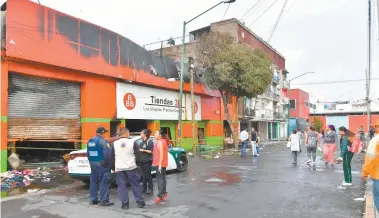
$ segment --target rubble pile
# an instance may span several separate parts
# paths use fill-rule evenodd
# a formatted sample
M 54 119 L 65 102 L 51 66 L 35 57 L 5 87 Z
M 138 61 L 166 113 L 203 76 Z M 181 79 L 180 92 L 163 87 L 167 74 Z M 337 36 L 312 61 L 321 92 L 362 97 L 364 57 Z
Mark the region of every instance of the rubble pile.
M 39 169 L 31 170 L 26 170 L 20 171 L 14 170 L 3 173 L 0 175 L 1 179 L 1 191 L 8 191 L 15 188 L 25 187 L 30 185 L 31 184 L 36 181 L 45 183 L 46 182 L 50 182 L 50 181 L 52 177 L 51 173 L 41 168 L 37 168 Z

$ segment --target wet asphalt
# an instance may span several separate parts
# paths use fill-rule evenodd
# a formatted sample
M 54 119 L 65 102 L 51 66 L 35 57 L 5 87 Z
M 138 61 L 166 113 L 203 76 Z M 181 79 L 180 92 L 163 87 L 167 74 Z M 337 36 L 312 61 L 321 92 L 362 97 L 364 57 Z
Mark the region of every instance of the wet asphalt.
M 111 190 L 111 200 L 115 201 L 115 206 L 106 208 L 88 205 L 88 187 L 82 186 L 36 195 L 31 195 L 20 198 L 2 202 L 1 217 L 14 218 L 55 218 L 68 217 L 72 218 L 81 217 L 96 218 L 129 217 L 144 218 L 157 217 L 169 217 L 228 218 L 253 217 L 289 217 L 309 218 L 313 217 L 334 218 L 357 218 L 363 216 L 363 208 L 364 184 L 360 177 L 363 155 L 357 155 L 353 160 L 353 186 L 349 188 L 344 188 L 340 185 L 343 179 L 342 165 L 338 164 L 333 168 L 324 166 L 323 160 L 319 157 L 315 168 L 306 165 L 306 152 L 301 153 L 297 166 L 293 166 L 291 152 L 284 145 L 280 146 L 267 147 L 262 150 L 260 157 L 242 159 L 237 156 L 222 156 L 218 159 L 211 160 L 191 159 L 188 171 L 181 173 L 173 173 L 168 176 L 168 188 L 169 196 L 168 201 L 157 205 L 153 204 L 154 196 L 145 197 L 147 205 L 143 210 L 138 208 L 130 191 L 129 195 L 131 200 L 131 209 L 127 211 L 121 210 L 115 187 Z

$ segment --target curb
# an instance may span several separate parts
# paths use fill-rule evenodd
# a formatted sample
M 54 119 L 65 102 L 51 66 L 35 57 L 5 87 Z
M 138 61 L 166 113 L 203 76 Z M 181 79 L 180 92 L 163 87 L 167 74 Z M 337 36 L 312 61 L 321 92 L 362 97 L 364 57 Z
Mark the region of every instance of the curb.
M 14 200 L 27 197 L 35 196 L 49 193 L 59 191 L 59 190 L 70 189 L 76 188 L 84 185 L 84 183 L 80 181 L 77 181 L 69 185 L 61 186 L 51 189 L 44 189 L 34 192 L 30 193 L 26 193 L 14 196 L 8 197 L 3 197 L 0 199 L 0 203 L 2 203 L 8 201 Z
M 366 184 L 365 197 L 364 214 L 364 218 L 379 218 L 378 212 L 377 212 L 375 207 L 374 205 L 372 193 L 372 181 L 367 181 Z

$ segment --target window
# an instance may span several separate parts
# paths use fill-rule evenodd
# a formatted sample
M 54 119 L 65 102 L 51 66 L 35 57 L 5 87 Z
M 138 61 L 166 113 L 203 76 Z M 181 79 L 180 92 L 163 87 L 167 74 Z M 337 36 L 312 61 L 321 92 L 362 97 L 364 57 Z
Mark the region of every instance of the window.
M 305 102 L 305 107 L 310 107 L 312 106 L 308 103 L 310 102 Z
M 290 100 L 290 109 L 296 109 L 296 100 Z

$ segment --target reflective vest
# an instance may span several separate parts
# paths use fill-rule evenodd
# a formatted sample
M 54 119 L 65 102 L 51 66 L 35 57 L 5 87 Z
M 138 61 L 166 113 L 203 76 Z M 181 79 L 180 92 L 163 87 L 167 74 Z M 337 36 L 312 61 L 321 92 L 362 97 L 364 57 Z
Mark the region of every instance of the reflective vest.
M 372 179 L 374 179 L 379 180 L 379 134 L 378 134 L 373 138 L 371 139 L 367 148 L 366 154 L 365 157 L 365 162 L 362 168 L 362 176 L 365 177 L 369 175 Z
M 87 150 L 88 158 L 89 162 L 99 162 L 104 160 L 103 151 L 99 144 L 99 140 L 102 138 L 98 136 L 95 136 L 88 141 L 87 146 Z

